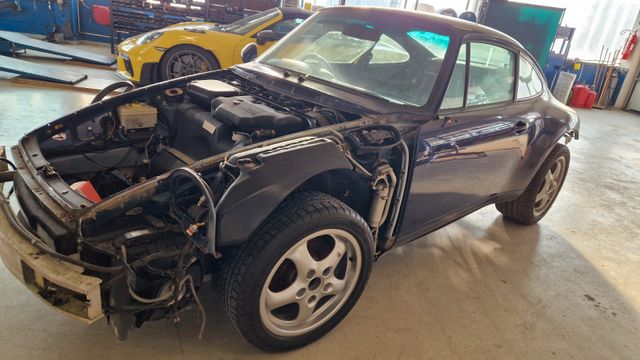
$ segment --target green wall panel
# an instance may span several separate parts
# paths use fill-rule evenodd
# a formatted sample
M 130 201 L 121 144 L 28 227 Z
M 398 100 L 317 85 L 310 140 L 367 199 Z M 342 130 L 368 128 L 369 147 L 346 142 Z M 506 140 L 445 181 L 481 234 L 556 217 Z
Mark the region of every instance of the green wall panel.
M 538 61 L 540 66 L 544 68 L 548 59 L 549 53 L 564 14 L 565 9 L 519 3 L 496 1 L 490 1 L 486 12 L 484 24 L 501 31 L 511 36 L 520 42 Z

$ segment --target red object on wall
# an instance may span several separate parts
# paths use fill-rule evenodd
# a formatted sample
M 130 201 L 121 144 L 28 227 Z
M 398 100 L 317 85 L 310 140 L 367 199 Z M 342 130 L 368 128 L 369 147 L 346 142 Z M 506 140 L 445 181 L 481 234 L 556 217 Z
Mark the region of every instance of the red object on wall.
M 111 25 L 111 19 L 109 6 L 97 5 L 92 5 L 92 12 L 93 18 L 97 24 L 105 26 L 107 26 Z
M 592 109 L 595 102 L 597 96 L 597 92 L 592 90 L 591 89 L 588 93 L 586 100 L 584 104 L 584 108 L 588 109 Z
M 590 90 L 588 86 L 586 85 L 575 85 L 573 88 L 573 95 L 571 99 L 570 106 L 575 107 L 584 107 L 586 101 Z
M 86 198 L 96 203 L 102 200 L 100 196 L 95 189 L 91 182 L 87 181 L 82 181 L 71 184 L 71 189 L 80 194 Z
M 624 60 L 629 60 L 632 54 L 636 44 L 638 41 L 638 36 L 635 32 L 629 36 L 629 37 L 625 45 L 621 58 Z

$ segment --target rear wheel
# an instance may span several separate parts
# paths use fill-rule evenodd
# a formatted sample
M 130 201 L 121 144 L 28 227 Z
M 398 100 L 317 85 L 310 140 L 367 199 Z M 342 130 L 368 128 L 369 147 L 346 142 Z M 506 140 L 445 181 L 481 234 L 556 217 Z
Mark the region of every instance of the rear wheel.
M 171 48 L 167 51 L 160 62 L 160 73 L 162 80 L 166 80 L 218 69 L 220 68 L 219 64 L 213 54 L 199 47 L 190 45 L 182 45 Z
M 295 195 L 276 210 L 257 232 L 252 240 L 245 244 L 238 252 L 228 271 L 224 290 L 225 304 L 233 322 L 248 341 L 261 348 L 271 350 L 284 350 L 303 346 L 319 338 L 328 332 L 344 318 L 355 304 L 362 293 L 369 277 L 373 261 L 373 240 L 367 225 L 355 211 L 333 197 L 318 193 L 301 193 Z
M 520 197 L 512 201 L 499 203 L 495 207 L 506 217 L 523 224 L 535 224 L 543 218 L 551 207 L 560 192 L 568 171 L 570 159 L 570 154 L 569 150 L 565 145 L 557 144 L 553 149 L 528 186 Z

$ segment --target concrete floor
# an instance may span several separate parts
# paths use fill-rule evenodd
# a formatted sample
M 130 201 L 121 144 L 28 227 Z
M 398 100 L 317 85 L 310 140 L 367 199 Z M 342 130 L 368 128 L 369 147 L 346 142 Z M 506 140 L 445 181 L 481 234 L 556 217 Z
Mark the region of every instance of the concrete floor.
M 583 120 L 581 139 L 571 144 L 572 158 L 570 173 L 556 204 L 541 223 L 535 226 L 525 227 L 506 222 L 493 207 L 486 208 L 402 248 L 396 249 L 378 261 L 365 294 L 347 319 L 327 336 L 306 348 L 283 354 L 267 354 L 254 349 L 236 332 L 209 289 L 203 290 L 209 323 L 203 340 L 197 340 L 196 312 L 188 313 L 178 328 L 168 320 L 149 323 L 132 333 L 126 342 L 117 341 L 105 321 L 87 327 L 47 308 L 0 266 L 0 359 L 225 359 L 248 358 L 327 359 L 331 358 L 378 359 L 640 359 L 640 204 L 640 117 L 628 113 L 592 110 L 579 112 Z M 94 95 L 59 90 L 16 85 L 0 79 L 0 144 L 15 144 L 21 134 L 34 127 L 87 104 Z

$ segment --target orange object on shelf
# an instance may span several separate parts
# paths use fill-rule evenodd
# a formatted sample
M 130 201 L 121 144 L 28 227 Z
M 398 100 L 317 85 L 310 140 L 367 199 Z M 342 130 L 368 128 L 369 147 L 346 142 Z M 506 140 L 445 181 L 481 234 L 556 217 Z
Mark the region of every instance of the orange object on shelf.
M 101 201 L 102 199 L 93 186 L 90 181 L 82 181 L 71 184 L 71 189 L 80 194 L 86 198 L 96 203 Z

